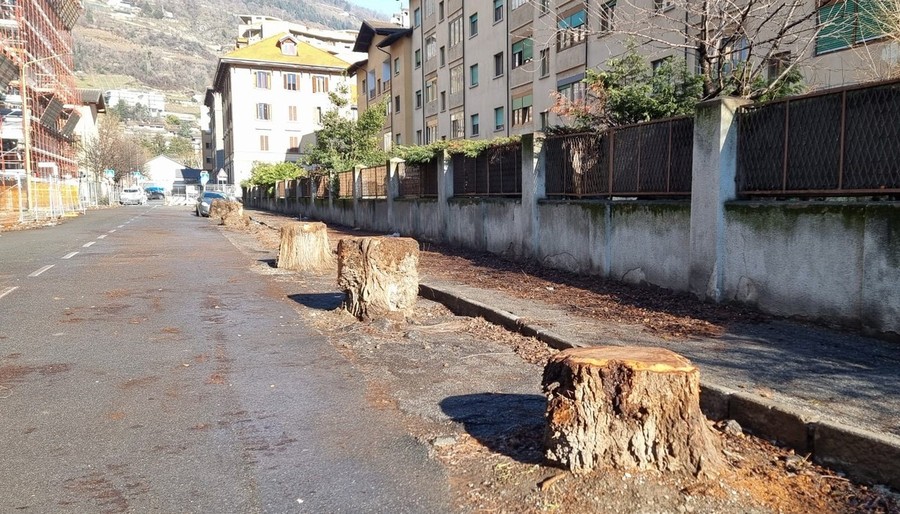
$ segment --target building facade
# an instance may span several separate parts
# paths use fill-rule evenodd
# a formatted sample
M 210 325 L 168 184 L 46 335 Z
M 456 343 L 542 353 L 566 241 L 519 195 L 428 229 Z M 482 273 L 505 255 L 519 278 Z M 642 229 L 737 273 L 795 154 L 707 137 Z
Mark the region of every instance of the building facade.
M 252 45 L 235 50 L 219 59 L 213 86 L 206 102 L 211 108 L 212 129 L 216 132 L 210 136 L 213 142 L 221 137 L 223 159 L 221 165 L 228 175 L 230 183 L 237 184 L 249 178 L 254 162 L 296 162 L 307 147 L 315 142 L 315 131 L 319 129 L 322 115 L 332 107 L 328 93 L 342 86 L 350 90 L 351 85 L 345 74 L 349 63 L 284 33 L 264 39 Z M 217 94 L 221 101 L 221 115 L 217 114 Z
M 549 125 L 565 123 L 552 110 L 558 96 L 576 101 L 584 96 L 583 80 L 587 69 L 602 69 L 610 59 L 624 55 L 630 42 L 638 40 L 637 50 L 654 64 L 671 57 L 683 58 L 690 69 L 698 69 L 699 61 L 692 46 L 699 21 L 690 3 L 671 0 L 602 1 L 496 0 L 411 0 L 412 91 L 405 101 L 412 106 L 414 143 L 427 144 L 441 139 L 492 138 L 541 131 Z M 786 62 L 796 61 L 806 86 L 811 90 L 848 85 L 884 78 L 900 61 L 900 46 L 885 40 L 867 8 L 874 0 L 803 4 L 806 11 L 792 14 L 800 24 L 793 32 L 802 36 L 782 38 L 779 49 L 751 52 L 751 45 L 773 40 L 769 32 L 781 27 L 778 17 L 768 22 L 776 28 L 761 28 L 756 42 L 725 34 L 729 46 L 720 49 L 737 67 L 745 59 L 756 60 L 766 78 L 778 75 Z

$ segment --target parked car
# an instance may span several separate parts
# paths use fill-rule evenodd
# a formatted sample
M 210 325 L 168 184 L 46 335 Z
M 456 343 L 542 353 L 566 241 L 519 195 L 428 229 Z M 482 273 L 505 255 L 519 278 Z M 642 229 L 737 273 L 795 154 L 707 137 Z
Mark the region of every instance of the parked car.
M 146 195 L 149 200 L 160 199 L 165 199 L 165 191 L 163 187 L 155 186 L 150 186 L 145 188 Z
M 229 197 L 225 193 L 210 191 L 205 191 L 197 198 L 196 209 L 196 213 L 198 216 L 209 217 L 209 210 L 212 202 L 217 199 L 225 200 L 229 200 Z
M 140 188 L 134 187 L 123 188 L 120 198 L 120 203 L 124 205 L 132 204 L 139 205 L 144 205 L 147 201 L 147 194 Z

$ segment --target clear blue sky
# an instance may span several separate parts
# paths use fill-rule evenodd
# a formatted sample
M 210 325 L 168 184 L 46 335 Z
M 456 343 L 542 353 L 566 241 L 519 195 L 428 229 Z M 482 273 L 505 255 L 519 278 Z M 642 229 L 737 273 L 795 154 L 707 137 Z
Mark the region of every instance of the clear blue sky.
M 401 5 L 406 8 L 408 5 L 408 0 L 404 0 L 400 1 L 396 0 L 349 0 L 351 3 L 380 12 L 386 15 L 391 15 L 400 11 Z

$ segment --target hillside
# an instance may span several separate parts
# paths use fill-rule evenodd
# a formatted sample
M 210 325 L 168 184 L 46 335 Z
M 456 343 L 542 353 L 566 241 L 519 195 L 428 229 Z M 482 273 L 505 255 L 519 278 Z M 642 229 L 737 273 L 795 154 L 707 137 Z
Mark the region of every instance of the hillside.
M 314 3 L 289 0 L 259 0 L 251 1 L 229 0 L 135 0 L 130 2 L 141 11 L 137 14 L 129 14 L 116 9 L 115 2 L 89 0 L 85 2 L 86 10 L 73 32 L 75 40 L 75 67 L 82 85 L 104 89 L 119 87 L 133 79 L 129 87 L 147 87 L 189 96 L 203 92 L 210 85 L 219 55 L 233 48 L 239 14 L 263 14 L 316 27 L 339 29 L 358 28 L 362 19 L 380 19 L 382 15 L 339 0 L 320 0 Z

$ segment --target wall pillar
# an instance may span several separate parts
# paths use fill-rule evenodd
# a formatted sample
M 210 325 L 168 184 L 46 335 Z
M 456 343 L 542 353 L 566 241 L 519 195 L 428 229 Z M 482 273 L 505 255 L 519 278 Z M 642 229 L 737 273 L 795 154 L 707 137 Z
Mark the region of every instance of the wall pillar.
M 691 205 L 689 290 L 701 298 L 711 299 L 717 302 L 722 300 L 724 280 L 725 244 L 725 203 L 736 198 L 737 134 L 736 114 L 739 106 L 747 104 L 749 100 L 734 98 L 720 98 L 697 104 L 693 136 L 693 155 Z
M 540 224 L 538 202 L 546 197 L 545 178 L 545 154 L 542 150 L 542 140 L 535 138 L 533 133 L 521 136 L 522 178 L 521 203 L 524 216 L 524 235 L 523 245 L 524 254 L 536 257 L 540 254 L 539 248 Z
M 352 197 L 353 213 L 353 226 L 358 227 L 358 221 L 361 217 L 359 211 L 359 201 L 362 196 L 362 169 L 365 167 L 361 165 L 355 165 L 353 169 L 353 193 Z
M 396 228 L 394 209 L 394 201 L 399 195 L 399 169 L 404 160 L 399 158 L 391 158 L 387 164 L 386 193 L 388 218 L 387 222 L 388 226 L 393 232 Z
M 437 161 L 438 208 L 440 235 L 443 241 L 449 240 L 447 235 L 449 230 L 450 210 L 449 199 L 453 197 L 454 193 L 453 188 L 453 165 L 448 153 L 444 151 L 436 157 Z

